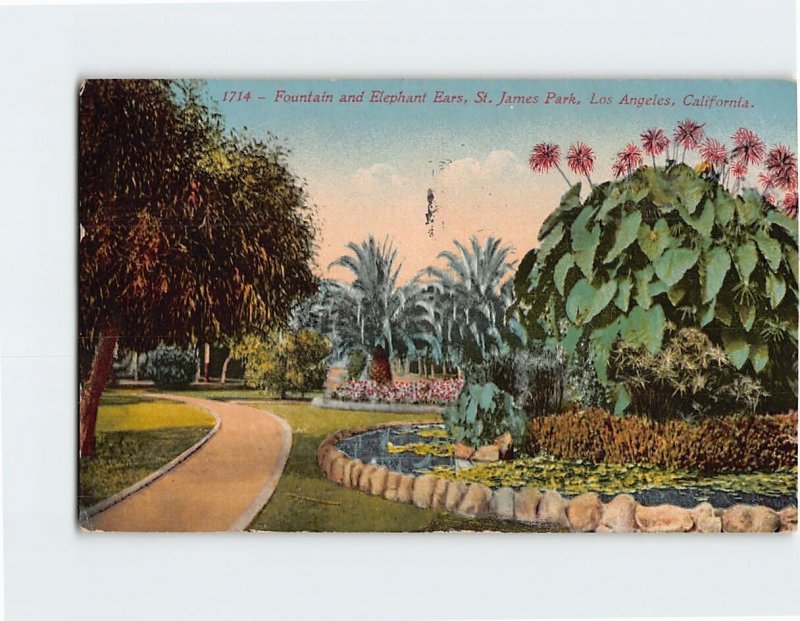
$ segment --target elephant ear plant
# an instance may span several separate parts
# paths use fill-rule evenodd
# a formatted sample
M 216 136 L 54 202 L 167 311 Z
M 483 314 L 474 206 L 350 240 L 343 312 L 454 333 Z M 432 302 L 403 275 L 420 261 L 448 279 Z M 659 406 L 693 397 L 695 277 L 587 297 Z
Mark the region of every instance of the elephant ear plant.
M 766 203 L 761 195 L 751 189 L 738 196 L 730 194 L 713 175 L 701 174 L 680 163 L 663 168 L 643 167 L 625 179 L 596 186 L 585 201 L 580 200 L 580 183 L 573 186 L 562 198 L 559 207 L 544 221 L 539 234 L 540 245 L 526 256 L 515 279 L 516 309 L 531 338 L 546 338 L 571 354 L 582 337 L 589 339 L 588 353 L 602 382 L 609 388 L 617 415 L 624 411 L 632 400 L 627 388 L 609 373 L 610 355 L 618 340 L 656 356 L 663 350 L 666 326 L 697 328 L 724 351 L 736 371 L 758 380 L 771 396 L 761 406 L 771 409 L 792 408 L 796 402 L 797 304 L 798 263 L 797 222 Z

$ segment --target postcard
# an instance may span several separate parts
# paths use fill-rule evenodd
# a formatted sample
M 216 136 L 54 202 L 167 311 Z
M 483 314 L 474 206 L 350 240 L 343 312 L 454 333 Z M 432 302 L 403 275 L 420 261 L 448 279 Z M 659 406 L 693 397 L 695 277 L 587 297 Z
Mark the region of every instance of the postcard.
M 793 532 L 797 527 L 798 273 L 796 83 L 776 80 L 85 80 L 79 85 L 78 222 L 78 520 L 85 531 L 231 531 L 406 532 L 455 531 L 661 533 Z

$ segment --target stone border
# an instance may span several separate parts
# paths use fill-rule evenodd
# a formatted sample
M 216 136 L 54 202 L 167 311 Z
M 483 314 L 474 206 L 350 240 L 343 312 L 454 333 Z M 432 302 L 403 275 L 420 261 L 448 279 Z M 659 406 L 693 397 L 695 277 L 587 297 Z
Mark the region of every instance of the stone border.
M 346 401 L 330 399 L 322 397 L 317 397 L 311 400 L 311 405 L 315 407 L 356 411 L 360 411 L 390 413 L 434 413 L 441 414 L 444 410 L 444 406 L 413 404 L 391 404 L 379 402 L 355 401 Z
M 390 500 L 412 504 L 418 507 L 451 511 L 467 517 L 491 517 L 531 524 L 554 525 L 573 532 L 788 532 L 797 530 L 797 507 L 787 507 L 778 512 L 767 507 L 738 504 L 725 509 L 716 508 L 706 501 L 690 509 L 667 504 L 652 506 L 641 505 L 629 494 L 619 494 L 604 504 L 596 493 L 585 493 L 570 499 L 563 498 L 556 490 L 541 491 L 530 487 L 517 491 L 507 486 L 494 490 L 482 484 L 448 480 L 431 474 L 416 475 L 404 474 L 373 464 L 365 464 L 359 459 L 352 459 L 334 445 L 342 440 L 367 431 L 409 424 L 405 422 L 391 422 L 350 430 L 340 430 L 326 437 L 317 449 L 317 463 L 327 478 L 336 484 Z
M 178 466 L 208 442 L 221 428 L 221 421 L 218 414 L 205 406 L 193 404 L 211 414 L 216 422 L 207 434 L 194 444 L 167 463 L 141 480 L 90 507 L 79 511 L 79 522 L 83 527 L 88 524 L 91 518 L 117 504 L 128 497 L 149 485 Z M 184 401 L 170 396 L 168 400 L 179 401 Z

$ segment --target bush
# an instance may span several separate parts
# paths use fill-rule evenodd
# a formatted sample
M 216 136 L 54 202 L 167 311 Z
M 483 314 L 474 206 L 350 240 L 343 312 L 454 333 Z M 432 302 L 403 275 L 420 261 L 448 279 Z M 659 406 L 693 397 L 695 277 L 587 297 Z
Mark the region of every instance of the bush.
M 706 419 L 697 424 L 676 420 L 659 422 L 640 417 L 616 417 L 604 410 L 588 408 L 535 419 L 528 426 L 527 448 L 532 456 L 543 453 L 559 459 L 581 459 L 598 463 L 651 464 L 669 468 L 682 468 L 710 474 L 760 471 L 765 472 L 794 467 L 797 462 L 797 411 L 787 415 L 751 416 L 734 416 Z
M 630 411 L 660 420 L 679 418 L 694 420 L 710 416 L 737 413 L 754 414 L 757 406 L 764 393 L 758 381 L 737 372 L 722 348 L 713 345 L 707 335 L 697 329 L 685 328 L 678 330 L 667 330 L 665 347 L 655 356 L 645 348 L 618 342 L 612 355 L 611 372 L 613 378 L 624 386 L 631 399 Z
M 379 384 L 371 380 L 348 381 L 336 387 L 331 394 L 331 398 L 344 401 L 371 402 L 393 404 L 446 405 L 454 402 L 461 390 L 463 383 L 461 379 L 447 379 L 445 380 L 421 380 L 409 382 L 397 382 L 390 385 Z
M 566 391 L 568 400 L 577 405 L 584 408 L 593 407 L 608 409 L 611 405 L 608 398 L 608 390 L 599 380 L 596 369 L 589 351 L 589 338 L 583 338 L 578 342 L 574 354 L 568 358 L 566 381 Z
M 352 381 L 360 380 L 363 372 L 367 365 L 368 360 L 366 353 L 362 350 L 358 349 L 352 351 L 348 354 L 347 365 L 347 380 Z
M 449 406 L 445 409 L 443 420 L 448 432 L 456 441 L 475 446 L 492 442 L 499 436 L 506 432 L 510 432 L 516 444 L 523 438 L 525 430 L 526 417 L 522 409 L 515 405 L 512 395 L 490 382 L 483 384 L 465 384 L 455 404 Z
M 187 387 L 194 380 L 197 369 L 197 359 L 193 352 L 170 346 L 161 345 L 156 349 L 148 354 L 144 372 L 154 383 L 158 388 L 178 388 Z

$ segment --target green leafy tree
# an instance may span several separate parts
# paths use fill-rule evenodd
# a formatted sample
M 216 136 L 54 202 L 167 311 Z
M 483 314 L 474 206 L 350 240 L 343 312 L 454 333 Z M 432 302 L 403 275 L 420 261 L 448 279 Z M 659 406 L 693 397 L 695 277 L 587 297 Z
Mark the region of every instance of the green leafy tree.
M 589 339 L 589 352 L 601 381 L 612 389 L 617 414 L 631 402 L 626 386 L 609 378 L 609 358 L 617 339 L 656 355 L 661 351 L 667 326 L 700 328 L 713 343 L 721 347 L 736 370 L 757 378 L 771 396 L 762 405 L 772 410 L 793 407 L 797 397 L 797 222 L 771 207 L 753 190 L 734 197 L 715 180 L 681 164 L 664 169 L 642 168 L 626 180 L 600 185 L 581 203 L 579 186 L 572 187 L 540 228 L 540 246 L 526 257 L 515 279 L 517 309 L 531 337 L 558 341 L 570 354 L 583 335 Z
M 199 84 L 149 80 L 94 80 L 83 83 L 79 101 L 79 223 L 85 233 L 79 244 L 79 345 L 82 388 L 80 404 L 80 455 L 87 456 L 94 452 L 94 430 L 99 400 L 107 381 L 116 343 L 141 351 L 150 349 L 159 341 L 184 346 L 200 342 L 216 342 L 252 327 L 265 329 L 285 321 L 294 303 L 314 292 L 316 284 L 312 271 L 314 229 L 303 188 L 285 166 L 283 153 L 260 141 L 226 133 L 220 117 L 206 106 Z

